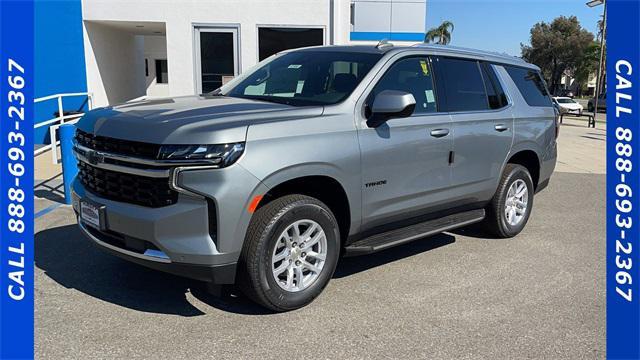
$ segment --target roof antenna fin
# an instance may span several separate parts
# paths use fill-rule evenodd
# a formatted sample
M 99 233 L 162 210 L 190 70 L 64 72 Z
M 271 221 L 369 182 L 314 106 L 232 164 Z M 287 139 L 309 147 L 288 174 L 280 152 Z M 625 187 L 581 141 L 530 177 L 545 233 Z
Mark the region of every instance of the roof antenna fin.
M 393 44 L 388 42 L 388 40 L 386 39 L 382 39 L 377 43 L 375 47 L 378 49 L 383 50 L 393 47 Z

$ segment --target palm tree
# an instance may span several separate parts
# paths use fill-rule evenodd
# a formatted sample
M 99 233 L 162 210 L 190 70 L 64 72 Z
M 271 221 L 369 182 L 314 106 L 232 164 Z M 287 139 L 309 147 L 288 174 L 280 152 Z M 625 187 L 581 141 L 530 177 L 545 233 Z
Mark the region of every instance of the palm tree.
M 601 20 L 600 18 L 597 22 L 597 30 L 598 28 L 597 35 L 597 40 L 600 41 L 600 39 L 604 32 L 604 22 L 603 15 L 601 15 Z
M 443 21 L 441 25 L 435 28 L 433 28 L 427 31 L 424 41 L 427 43 L 434 43 L 442 45 L 446 45 L 450 43 L 451 39 L 451 34 L 454 29 L 454 24 L 450 21 Z

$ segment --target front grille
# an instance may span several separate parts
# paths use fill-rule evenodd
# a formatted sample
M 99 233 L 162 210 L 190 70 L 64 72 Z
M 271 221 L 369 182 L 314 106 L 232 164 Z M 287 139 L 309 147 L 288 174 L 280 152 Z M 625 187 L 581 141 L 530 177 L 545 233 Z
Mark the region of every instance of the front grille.
M 160 207 L 175 204 L 178 198 L 178 193 L 170 188 L 168 178 L 154 178 L 112 171 L 99 168 L 83 162 L 79 160 L 78 165 L 78 178 L 87 190 L 99 196 L 107 199 L 150 207 Z
M 160 145 L 112 138 L 90 134 L 79 129 L 76 129 L 76 141 L 81 145 L 94 150 L 107 152 L 115 154 L 124 155 L 134 157 L 150 159 L 156 159 L 159 153 Z

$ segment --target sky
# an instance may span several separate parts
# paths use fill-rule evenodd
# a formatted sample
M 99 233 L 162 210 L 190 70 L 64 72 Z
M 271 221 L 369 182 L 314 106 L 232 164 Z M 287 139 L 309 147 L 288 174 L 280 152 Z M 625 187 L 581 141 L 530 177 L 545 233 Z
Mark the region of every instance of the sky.
M 603 10 L 602 5 L 590 9 L 586 4 L 587 0 L 540 0 L 536 1 L 526 0 L 427 0 L 427 29 L 438 26 L 443 20 L 448 20 L 454 23 L 451 45 L 505 53 L 515 56 L 520 56 L 520 43 L 529 44 L 531 26 L 542 21 L 549 23 L 558 16 L 567 16 L 576 15 L 582 27 L 596 35 L 597 23 Z

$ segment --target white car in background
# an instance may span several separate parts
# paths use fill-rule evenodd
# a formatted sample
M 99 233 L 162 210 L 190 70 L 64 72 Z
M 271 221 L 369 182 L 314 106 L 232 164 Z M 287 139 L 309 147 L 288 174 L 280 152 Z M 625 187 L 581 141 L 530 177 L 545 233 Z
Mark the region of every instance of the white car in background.
M 569 113 L 573 114 L 582 115 L 583 110 L 583 106 L 571 98 L 567 97 L 553 97 L 553 101 L 558 107 L 561 113 Z

